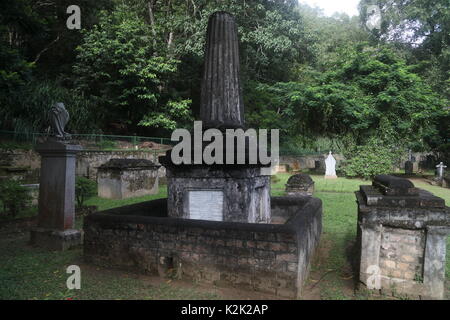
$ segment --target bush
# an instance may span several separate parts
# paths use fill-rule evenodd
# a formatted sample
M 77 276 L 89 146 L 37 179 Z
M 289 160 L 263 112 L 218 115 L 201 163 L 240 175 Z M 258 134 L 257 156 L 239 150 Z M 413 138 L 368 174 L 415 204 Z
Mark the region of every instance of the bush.
M 99 149 L 103 150 L 116 149 L 117 147 L 117 143 L 116 141 L 108 140 L 103 140 L 99 142 L 96 145 Z
M 60 101 L 64 103 L 66 108 L 70 115 L 70 119 L 67 125 L 66 131 L 73 133 L 95 131 L 99 126 L 94 101 L 75 90 L 66 88 L 56 81 L 47 81 L 33 80 L 22 86 L 18 86 L 14 88 L 9 92 L 0 89 L 0 128 L 25 133 L 45 132 L 48 128 L 49 124 L 49 112 L 54 103 Z
M 393 152 L 392 148 L 374 140 L 371 140 L 368 144 L 361 146 L 356 146 L 351 152 L 347 152 L 348 156 L 346 161 L 341 163 L 343 173 L 348 177 L 361 177 L 365 179 L 371 179 L 375 176 L 381 174 L 387 174 L 391 173 L 395 162 L 398 156 L 396 152 Z
M 97 184 L 93 181 L 84 177 L 76 177 L 76 186 L 75 184 L 76 198 L 77 206 L 82 207 L 84 203 L 87 199 L 96 195 L 97 193 Z
M 18 214 L 20 210 L 30 205 L 32 200 L 31 196 L 26 188 L 22 186 L 17 182 L 13 180 L 5 180 L 0 183 L 0 200 L 3 205 L 3 212 L 9 214 L 14 217 Z

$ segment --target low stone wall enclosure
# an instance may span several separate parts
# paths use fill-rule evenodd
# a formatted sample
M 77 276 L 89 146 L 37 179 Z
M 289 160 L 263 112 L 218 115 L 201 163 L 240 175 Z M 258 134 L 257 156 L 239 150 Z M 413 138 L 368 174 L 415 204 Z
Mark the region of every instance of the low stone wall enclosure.
M 97 180 L 97 172 L 99 167 L 112 159 L 143 159 L 152 161 L 157 163 L 159 153 L 152 151 L 131 150 L 123 151 L 96 151 L 86 150 L 81 152 L 77 155 L 76 168 L 76 175 L 86 177 L 95 181 Z M 160 166 L 158 177 L 165 177 L 165 168 Z
M 276 197 L 271 199 L 273 216 L 283 224 L 265 224 L 196 220 L 167 217 L 167 199 L 161 199 L 113 209 L 89 215 L 84 219 L 84 254 L 87 261 L 95 264 L 131 268 L 141 272 L 168 275 L 222 285 L 246 288 L 292 298 L 301 296 L 303 283 L 307 276 L 311 259 L 320 239 L 322 224 L 322 205 L 319 199 L 308 197 Z
M 76 163 L 76 176 L 83 176 L 96 181 L 98 167 L 112 159 L 144 159 L 152 161 L 157 161 L 160 154 L 157 150 L 132 150 L 114 151 L 92 150 L 84 150 L 77 154 Z M 39 179 L 39 173 L 41 165 L 41 160 L 39 154 L 33 150 L 16 150 L 12 151 L 0 151 L 0 165 L 3 169 L 4 173 L 0 172 L 0 176 L 15 177 L 19 180 L 25 179 L 27 183 L 37 183 Z M 165 177 L 165 168 L 160 166 L 158 173 L 159 178 Z

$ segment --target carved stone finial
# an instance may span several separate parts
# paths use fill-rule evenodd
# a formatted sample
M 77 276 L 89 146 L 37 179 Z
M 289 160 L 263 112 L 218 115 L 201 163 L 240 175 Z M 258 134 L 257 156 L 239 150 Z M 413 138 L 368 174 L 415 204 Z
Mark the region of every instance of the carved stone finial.
M 207 33 L 204 70 L 201 93 L 200 117 L 205 127 L 229 128 L 244 127 L 244 110 L 240 84 L 240 74 L 237 26 L 234 17 L 230 14 L 226 12 L 215 12 L 209 19 Z
M 50 122 L 52 133 L 56 138 L 56 139 L 61 140 L 70 139 L 70 134 L 64 131 L 66 125 L 69 120 L 69 113 L 65 108 L 63 102 L 56 102 L 52 107 L 50 111 Z

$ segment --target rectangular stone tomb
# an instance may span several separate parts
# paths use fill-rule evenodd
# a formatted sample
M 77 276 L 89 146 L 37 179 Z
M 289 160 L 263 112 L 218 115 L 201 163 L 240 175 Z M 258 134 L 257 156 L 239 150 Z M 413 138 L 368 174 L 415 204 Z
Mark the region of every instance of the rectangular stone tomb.
M 160 166 L 149 160 L 141 159 L 112 159 L 99 167 L 97 175 L 98 189 L 98 196 L 103 198 L 114 199 L 121 199 L 146 195 L 157 194 L 159 190 L 158 181 L 158 170 Z
M 357 238 L 359 266 L 359 280 L 370 289 L 380 289 L 390 294 L 405 295 L 416 298 L 433 299 L 443 299 L 444 295 L 446 246 L 447 236 L 450 232 L 450 209 L 446 207 L 443 199 L 439 198 L 424 190 L 416 188 L 409 180 L 384 175 L 375 177 L 372 186 L 360 186 L 360 191 L 356 192 L 358 207 L 358 223 Z
M 172 218 L 167 215 L 167 199 L 160 199 L 90 214 L 84 219 L 84 258 L 89 262 L 99 265 L 112 266 L 134 270 L 145 273 L 158 274 L 163 277 L 176 274 L 178 278 L 213 284 L 219 286 L 232 286 L 243 289 L 274 294 L 284 297 L 296 298 L 301 296 L 303 285 L 308 274 L 310 264 L 321 235 L 322 208 L 321 200 L 309 197 L 274 197 L 272 201 L 272 213 L 280 224 L 261 224 Z M 220 197 L 219 191 L 211 196 L 215 201 Z M 205 194 L 194 193 L 193 197 L 204 197 Z

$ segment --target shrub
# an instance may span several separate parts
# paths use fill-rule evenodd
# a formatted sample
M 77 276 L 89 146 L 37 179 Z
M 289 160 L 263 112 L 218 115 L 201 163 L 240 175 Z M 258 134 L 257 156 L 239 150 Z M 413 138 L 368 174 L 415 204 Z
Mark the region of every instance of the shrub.
M 352 151 L 347 153 L 347 160 L 341 163 L 343 173 L 348 177 L 361 177 L 365 179 L 370 179 L 379 174 L 388 174 L 392 171 L 394 163 L 398 156 L 396 152 L 393 152 L 392 148 L 374 140 L 370 140 L 368 144 L 354 147 Z
M 65 130 L 72 133 L 94 131 L 99 127 L 94 101 L 86 96 L 75 90 L 66 88 L 57 81 L 46 81 L 34 80 L 29 82 L 24 86 L 16 86 L 9 92 L 3 92 L 0 86 L 0 128 L 25 133 L 45 132 L 48 128 L 50 109 L 55 102 L 63 102 L 70 115 L 70 119 Z
M 0 200 L 3 205 L 3 210 L 5 213 L 7 212 L 14 217 L 18 214 L 20 210 L 31 204 L 31 196 L 26 188 L 20 185 L 17 181 L 11 180 L 5 180 L 0 183 Z
M 108 140 L 102 140 L 96 144 L 98 148 L 102 150 L 115 149 L 117 148 L 117 143 L 116 141 Z
M 97 184 L 93 181 L 84 177 L 76 177 L 76 186 L 75 184 L 76 198 L 77 206 L 82 207 L 84 203 L 87 199 L 96 195 L 97 193 Z

